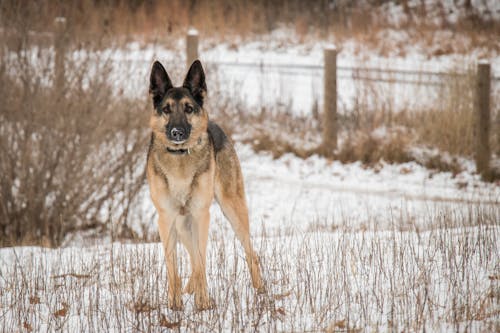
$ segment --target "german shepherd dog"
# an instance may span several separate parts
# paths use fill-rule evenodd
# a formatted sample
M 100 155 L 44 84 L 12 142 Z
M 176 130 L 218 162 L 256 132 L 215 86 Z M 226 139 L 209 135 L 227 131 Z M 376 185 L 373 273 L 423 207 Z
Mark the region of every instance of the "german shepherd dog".
M 240 164 L 232 144 L 220 127 L 209 119 L 204 103 L 207 92 L 204 72 L 200 61 L 196 60 L 191 66 L 181 87 L 174 87 L 164 68 L 157 60 L 153 65 L 150 77 L 150 92 L 152 96 L 154 109 L 150 119 L 150 125 L 152 132 L 147 161 L 147 176 L 151 197 L 159 216 L 158 220 L 159 232 L 163 245 L 167 268 L 169 308 L 182 311 L 183 305 L 181 295 L 181 280 L 178 274 L 176 245 L 179 240 L 186 248 L 190 258 L 192 274 L 183 292 L 195 295 L 195 305 L 198 310 L 211 309 L 214 305 L 207 292 L 206 265 L 206 250 L 210 218 L 209 208 L 215 196 L 225 216 L 229 220 L 236 235 L 244 249 L 254 288 L 259 292 L 264 292 L 264 286 L 260 271 L 258 258 L 253 250 L 250 238 L 248 213 Z

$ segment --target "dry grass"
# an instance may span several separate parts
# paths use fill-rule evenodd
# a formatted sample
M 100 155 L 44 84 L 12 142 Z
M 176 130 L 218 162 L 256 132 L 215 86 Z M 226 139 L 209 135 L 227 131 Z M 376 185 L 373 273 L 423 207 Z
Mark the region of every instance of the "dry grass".
M 393 22 L 380 14 L 382 6 L 387 4 L 378 2 L 368 3 L 361 1 L 334 2 L 322 1 L 287 1 L 283 0 L 262 2 L 236 0 L 198 0 L 187 2 L 181 0 L 155 1 L 140 0 L 111 2 L 90 0 L 80 0 L 69 3 L 44 1 L 37 2 L 5 0 L 0 7 L 0 14 L 6 27 L 13 27 L 18 19 L 26 23 L 26 29 L 41 32 L 52 26 L 55 17 L 64 16 L 68 19 L 70 31 L 82 41 L 121 42 L 140 36 L 150 41 L 160 40 L 164 43 L 175 37 L 182 37 L 191 25 L 207 36 L 221 40 L 266 34 L 283 25 L 293 27 L 300 41 L 312 36 L 323 38 L 327 38 L 333 35 L 340 40 L 354 37 L 364 44 L 376 47 L 380 40 L 375 37 L 380 30 L 387 29 L 404 29 L 412 32 L 411 38 L 415 40 L 428 40 L 430 47 L 434 49 L 433 35 L 436 29 L 443 29 L 469 36 L 471 42 L 480 47 L 485 46 L 498 52 L 500 45 L 484 35 L 499 33 L 500 27 L 499 23 L 479 14 L 465 4 L 459 5 L 465 12 L 457 22 L 449 22 L 446 11 L 440 7 L 440 3 L 414 5 L 406 1 L 398 2 L 404 9 L 401 22 Z M 455 43 L 447 43 L 434 52 L 445 54 L 451 52 L 467 52 L 469 45 L 462 45 Z
M 476 79 L 473 72 L 470 70 L 468 75 L 464 77 L 451 78 L 445 82 L 445 85 L 440 88 L 438 104 L 435 109 L 425 110 L 407 114 L 413 118 L 407 126 L 414 128 L 420 142 L 426 144 L 433 146 L 456 155 L 473 156 L 475 143 L 474 130 L 475 119 L 474 114 L 475 83 Z
M 386 231 L 349 232 L 349 221 L 342 221 L 344 226 L 334 232 L 326 232 L 313 228 L 308 232 L 256 237 L 256 246 L 261 256 L 264 277 L 267 282 L 268 294 L 258 296 L 252 289 L 241 249 L 228 231 L 226 222 L 217 221 L 209 242 L 207 269 L 210 293 L 218 306 L 212 311 L 195 312 L 192 297 L 184 295 L 185 311 L 168 310 L 166 272 L 160 244 L 117 244 L 107 246 L 50 250 L 35 248 L 3 249 L 0 261 L 0 324 L 6 331 L 52 331 L 140 331 L 153 332 L 169 329 L 180 331 L 345 331 L 374 330 L 419 331 L 423 330 L 498 331 L 499 274 L 498 249 L 499 229 L 496 225 L 500 211 L 472 205 L 467 216 L 451 211 L 437 211 L 430 217 L 432 226 L 428 231 L 401 231 L 398 226 L 413 224 L 403 216 L 391 217 L 395 229 Z M 184 284 L 189 275 L 187 255 L 181 251 L 180 269 Z

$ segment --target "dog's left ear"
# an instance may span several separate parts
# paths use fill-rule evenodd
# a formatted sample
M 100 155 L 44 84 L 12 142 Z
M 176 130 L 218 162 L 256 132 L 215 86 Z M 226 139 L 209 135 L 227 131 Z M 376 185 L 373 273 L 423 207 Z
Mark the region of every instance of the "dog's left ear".
M 184 88 L 188 89 L 195 100 L 202 108 L 203 102 L 207 92 L 207 88 L 205 80 L 205 76 L 203 68 L 199 60 L 195 60 L 191 66 L 187 74 L 183 84 Z

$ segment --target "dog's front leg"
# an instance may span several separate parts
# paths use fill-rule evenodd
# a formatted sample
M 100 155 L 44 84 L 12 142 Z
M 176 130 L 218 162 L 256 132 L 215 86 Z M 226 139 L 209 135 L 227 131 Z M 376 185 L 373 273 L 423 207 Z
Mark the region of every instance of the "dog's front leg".
M 206 250 L 208 238 L 208 232 L 210 219 L 209 207 L 193 211 L 189 219 L 191 220 L 190 227 L 190 239 L 186 243 L 189 252 L 192 266 L 192 274 L 186 287 L 187 290 L 195 292 L 195 305 L 198 310 L 204 310 L 213 308 L 214 302 L 210 299 L 207 286 L 206 271 Z
M 167 215 L 160 212 L 158 222 L 160 236 L 164 249 L 166 261 L 168 284 L 169 282 L 168 291 L 168 295 L 169 307 L 173 310 L 182 310 L 183 308 L 181 293 L 181 280 L 177 268 L 177 253 L 176 249 L 177 237 L 175 228 L 172 222 L 168 220 Z

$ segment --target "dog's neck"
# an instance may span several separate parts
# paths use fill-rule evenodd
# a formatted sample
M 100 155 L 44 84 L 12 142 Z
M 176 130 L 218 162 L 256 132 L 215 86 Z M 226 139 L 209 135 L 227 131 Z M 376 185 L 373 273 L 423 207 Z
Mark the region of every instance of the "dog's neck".
M 197 151 L 197 147 L 203 144 L 203 138 L 201 137 L 199 137 L 195 145 L 189 148 L 186 148 L 174 149 L 167 146 L 167 147 L 164 146 L 165 151 L 170 154 L 175 155 L 189 155 L 196 152 Z

